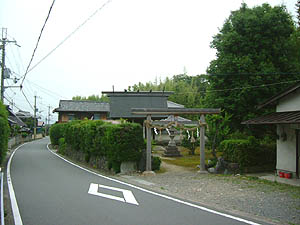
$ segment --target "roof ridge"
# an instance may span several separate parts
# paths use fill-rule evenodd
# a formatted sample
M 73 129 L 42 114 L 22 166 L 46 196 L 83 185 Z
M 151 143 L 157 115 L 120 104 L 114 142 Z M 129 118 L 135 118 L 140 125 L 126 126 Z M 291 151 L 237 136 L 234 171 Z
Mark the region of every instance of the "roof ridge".
M 101 101 L 89 100 L 61 100 L 59 101 L 68 102 L 84 102 L 99 103 L 110 103 L 108 102 Z

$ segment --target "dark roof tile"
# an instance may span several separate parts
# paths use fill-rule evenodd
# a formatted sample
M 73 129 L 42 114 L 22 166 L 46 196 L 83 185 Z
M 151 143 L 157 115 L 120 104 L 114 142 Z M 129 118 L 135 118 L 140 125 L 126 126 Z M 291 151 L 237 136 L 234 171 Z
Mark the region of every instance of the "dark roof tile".
M 59 107 L 59 108 L 54 109 L 53 113 L 54 112 L 109 112 L 110 110 L 109 103 L 105 102 L 93 101 L 85 101 L 67 100 L 60 100 Z

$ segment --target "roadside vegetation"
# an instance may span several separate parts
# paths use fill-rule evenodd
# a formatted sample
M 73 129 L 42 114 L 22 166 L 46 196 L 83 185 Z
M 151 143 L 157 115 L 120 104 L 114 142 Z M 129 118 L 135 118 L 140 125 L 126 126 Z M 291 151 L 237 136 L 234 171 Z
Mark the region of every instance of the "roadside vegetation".
M 0 166 L 5 158 L 8 146 L 8 139 L 10 132 L 10 130 L 8 122 L 8 114 L 6 109 L 0 100 Z
M 113 169 L 116 173 L 120 172 L 120 167 L 122 162 L 135 162 L 138 164 L 143 155 L 143 151 L 145 148 L 145 143 L 142 134 L 142 129 L 141 125 L 124 121 L 119 124 L 112 124 L 108 122 L 98 121 L 85 120 L 81 121 L 74 121 L 67 123 L 56 124 L 51 127 L 50 132 L 50 138 L 52 145 L 58 146 L 58 151 L 60 154 L 70 156 L 79 161 L 84 161 L 91 164 L 96 168 L 103 169 Z

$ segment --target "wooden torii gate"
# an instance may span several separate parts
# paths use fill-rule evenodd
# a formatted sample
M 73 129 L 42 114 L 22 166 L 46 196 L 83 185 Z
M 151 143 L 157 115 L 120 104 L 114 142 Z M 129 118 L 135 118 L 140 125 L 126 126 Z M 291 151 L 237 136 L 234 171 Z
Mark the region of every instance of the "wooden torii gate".
M 180 115 L 200 115 L 200 121 L 180 122 L 175 120 L 174 122 L 180 124 L 189 124 L 201 126 L 200 127 L 200 173 L 208 173 L 205 169 L 205 126 L 207 125 L 205 121 L 205 115 L 210 114 L 219 114 L 221 109 L 217 109 L 203 108 L 205 109 L 197 108 L 179 108 L 173 109 L 151 108 L 132 108 L 132 114 L 137 115 L 144 115 L 146 118 L 147 138 L 146 162 L 146 169 L 145 174 L 149 174 L 152 173 L 151 162 L 151 125 L 157 124 L 161 124 L 163 121 L 152 121 L 151 118 L 152 115 L 172 115 L 176 118 Z

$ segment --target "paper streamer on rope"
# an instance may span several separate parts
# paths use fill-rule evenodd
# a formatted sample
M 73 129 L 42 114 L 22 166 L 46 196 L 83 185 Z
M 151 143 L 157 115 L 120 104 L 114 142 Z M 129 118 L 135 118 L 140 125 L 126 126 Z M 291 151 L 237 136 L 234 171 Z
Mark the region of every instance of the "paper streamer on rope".
M 194 135 L 194 131 L 192 131 L 191 142 L 192 143 L 196 142 L 195 141 Z
M 158 134 L 156 127 L 155 129 L 154 127 L 154 131 L 157 136 Z
M 188 138 L 189 140 L 191 136 L 190 135 L 188 130 L 187 129 Z
M 199 129 L 197 127 L 197 139 L 199 136 Z
M 166 130 L 168 133 L 169 136 L 170 134 L 169 129 L 167 127 Z

